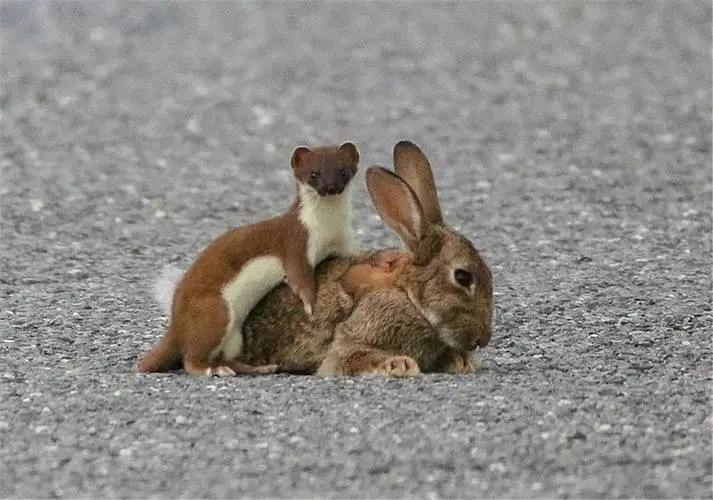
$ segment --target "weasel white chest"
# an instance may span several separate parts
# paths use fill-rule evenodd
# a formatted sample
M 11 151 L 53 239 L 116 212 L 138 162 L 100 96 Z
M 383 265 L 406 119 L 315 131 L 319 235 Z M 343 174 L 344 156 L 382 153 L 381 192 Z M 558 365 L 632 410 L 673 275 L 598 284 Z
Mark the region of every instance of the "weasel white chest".
M 353 251 L 353 234 L 351 228 L 351 215 L 350 188 L 340 195 L 325 197 L 321 197 L 310 188 L 300 186 L 301 205 L 299 218 L 308 230 L 307 256 L 310 264 L 314 267 L 329 256 L 345 256 Z

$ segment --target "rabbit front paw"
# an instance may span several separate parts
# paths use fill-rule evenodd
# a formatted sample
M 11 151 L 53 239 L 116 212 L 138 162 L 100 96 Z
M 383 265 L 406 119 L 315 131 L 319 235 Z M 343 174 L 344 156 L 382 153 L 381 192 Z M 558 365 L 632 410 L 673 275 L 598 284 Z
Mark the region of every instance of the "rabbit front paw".
M 415 360 L 407 356 L 395 356 L 386 360 L 380 364 L 377 370 L 377 373 L 394 377 L 405 377 L 416 376 L 421 373 L 419 366 Z
M 445 371 L 448 373 L 463 374 L 469 374 L 476 371 L 476 364 L 471 352 L 463 350 L 453 350 L 450 361 L 447 366 Z

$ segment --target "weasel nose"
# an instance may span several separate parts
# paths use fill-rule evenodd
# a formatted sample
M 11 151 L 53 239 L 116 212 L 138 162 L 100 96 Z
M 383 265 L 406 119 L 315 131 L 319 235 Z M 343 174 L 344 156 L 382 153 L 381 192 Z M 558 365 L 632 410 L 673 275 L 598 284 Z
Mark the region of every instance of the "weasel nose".
M 337 185 L 333 185 L 327 186 L 326 190 L 327 194 L 331 195 L 340 194 L 344 191 L 344 186 L 340 184 L 335 184 Z

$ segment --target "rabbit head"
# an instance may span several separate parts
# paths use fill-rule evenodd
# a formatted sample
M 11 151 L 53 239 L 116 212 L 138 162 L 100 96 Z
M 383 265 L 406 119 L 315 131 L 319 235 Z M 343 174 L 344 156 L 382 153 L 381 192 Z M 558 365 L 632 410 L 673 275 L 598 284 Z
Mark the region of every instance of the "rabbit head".
M 367 171 L 367 187 L 374 204 L 383 221 L 398 234 L 408 250 L 405 265 L 399 265 L 396 270 L 395 285 L 405 291 L 413 305 L 431 325 L 443 342 L 453 347 L 470 350 L 477 346 L 484 347 L 490 339 L 492 318 L 492 286 L 490 270 L 470 241 L 443 221 L 431 166 L 422 151 L 411 142 L 401 141 L 394 147 L 394 161 L 395 173 L 378 166 L 372 167 Z

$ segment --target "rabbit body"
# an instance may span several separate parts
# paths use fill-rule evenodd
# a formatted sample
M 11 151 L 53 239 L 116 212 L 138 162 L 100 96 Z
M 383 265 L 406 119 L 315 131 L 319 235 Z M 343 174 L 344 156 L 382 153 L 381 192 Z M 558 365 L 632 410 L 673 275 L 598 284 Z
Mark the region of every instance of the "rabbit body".
M 318 288 L 315 317 L 310 321 L 305 314 L 298 298 L 284 284 L 273 290 L 251 311 L 243 326 L 243 354 L 237 359 L 251 365 L 278 365 L 278 371 L 299 374 L 342 375 L 366 374 L 370 373 L 399 376 L 416 375 L 421 372 L 469 373 L 474 369 L 472 358 L 466 349 L 448 344 L 423 314 L 416 307 L 403 289 L 380 283 L 356 300 L 345 291 L 344 279 L 355 265 L 366 265 L 383 252 L 370 250 L 351 257 L 330 259 L 318 266 L 316 276 Z

